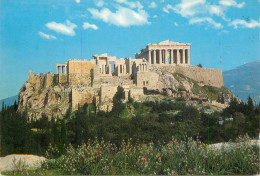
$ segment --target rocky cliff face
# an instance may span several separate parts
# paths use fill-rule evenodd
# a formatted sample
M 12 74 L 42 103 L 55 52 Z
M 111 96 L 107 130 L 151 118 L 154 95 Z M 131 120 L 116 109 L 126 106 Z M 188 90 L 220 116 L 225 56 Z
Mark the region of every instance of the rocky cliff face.
M 30 118 L 35 119 L 41 117 L 42 115 L 46 115 L 50 117 L 54 115 L 64 114 L 70 105 L 70 101 L 71 88 L 67 86 L 62 86 L 61 84 L 57 84 L 55 80 L 55 75 L 51 73 L 35 75 L 31 72 L 29 72 L 28 81 L 24 83 L 23 87 L 20 90 L 18 96 L 19 105 L 18 109 L 22 111 L 27 109 Z
M 108 95 L 104 95 L 105 91 L 101 92 L 104 88 L 108 88 L 108 86 L 102 88 L 100 87 L 90 87 L 87 85 L 70 85 L 66 83 L 59 83 L 59 75 L 53 74 L 51 73 L 34 75 L 32 72 L 29 72 L 28 81 L 26 81 L 21 89 L 20 89 L 18 97 L 19 101 L 19 110 L 24 111 L 26 108 L 31 119 L 37 119 L 45 115 L 49 117 L 53 116 L 55 117 L 64 115 L 67 109 L 72 108 L 74 111 L 79 105 L 82 106 L 86 103 L 92 103 L 95 99 L 95 103 L 100 105 L 99 110 L 108 110 L 107 105 L 112 103 L 112 98 L 106 101 L 106 106 L 104 106 L 104 102 L 100 102 Z M 147 96 L 152 95 L 157 96 L 162 95 L 170 97 L 182 97 L 187 100 L 202 100 L 210 102 L 221 102 L 227 105 L 231 99 L 234 96 L 231 91 L 224 87 L 219 88 L 202 84 L 179 73 L 174 73 L 166 69 L 167 70 L 154 70 L 153 73 L 159 79 L 155 83 L 154 87 L 150 88 L 140 95 L 140 90 L 143 90 L 142 87 L 136 87 L 136 85 L 129 81 L 128 92 L 130 88 L 133 98 L 137 101 L 145 101 Z M 112 85 L 116 88 L 119 84 L 118 82 L 117 85 Z M 138 99 L 133 97 L 137 94 Z M 138 90 L 137 93 L 133 90 Z M 113 98 L 113 95 L 109 96 Z

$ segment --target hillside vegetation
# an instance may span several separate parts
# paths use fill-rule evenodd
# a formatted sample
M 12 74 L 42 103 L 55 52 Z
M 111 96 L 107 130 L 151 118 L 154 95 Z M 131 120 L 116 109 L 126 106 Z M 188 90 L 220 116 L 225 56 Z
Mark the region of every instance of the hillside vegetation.
M 114 106 L 111 112 L 97 111 L 95 104 L 87 104 L 76 111 L 72 112 L 68 110 L 64 117 L 56 119 L 45 116 L 36 121 L 29 120 L 26 110 L 22 113 L 17 111 L 17 103 L 10 107 L 3 106 L 0 114 L 1 126 L 1 155 L 4 156 L 8 154 L 21 153 L 43 155 L 49 158 L 54 158 L 56 163 L 48 163 L 48 168 L 58 169 L 67 168 L 63 174 L 166 174 L 175 173 L 182 174 L 195 173 L 199 174 L 212 173 L 229 174 L 227 173 L 246 174 L 256 173 L 256 166 L 250 165 L 260 159 L 250 157 L 253 156 L 259 156 L 254 148 L 250 149 L 251 153 L 243 153 L 249 158 L 253 159 L 248 161 L 251 169 L 243 169 L 243 164 L 236 169 L 232 163 L 237 157 L 242 158 L 246 157 L 239 154 L 242 149 L 235 150 L 230 153 L 223 152 L 220 156 L 226 156 L 224 160 L 212 154 L 212 158 L 208 158 L 208 152 L 204 153 L 198 152 L 202 149 L 208 151 L 199 143 L 209 144 L 233 140 L 242 135 L 247 135 L 251 138 L 258 137 L 260 105 L 255 106 L 249 96 L 247 103 L 242 102 L 240 103 L 235 99 L 231 101 L 230 106 L 222 111 L 224 112 L 204 113 L 203 108 L 199 110 L 194 106 L 186 103 L 182 98 L 175 98 L 158 101 L 134 102 L 132 100 L 125 102 L 124 91 L 120 86 L 118 90 L 114 97 L 113 102 Z M 167 153 L 176 151 L 182 148 L 184 153 L 190 151 L 188 146 L 194 150 L 195 154 L 190 156 L 179 153 Z M 226 170 L 220 171 L 223 165 L 215 166 L 214 165 L 223 161 L 227 164 Z M 97 152 L 101 152 L 105 155 L 96 155 L 87 156 L 89 151 Z M 219 124 L 220 116 L 225 120 L 223 125 Z M 170 156 L 175 156 L 177 160 L 171 165 L 172 161 Z M 94 168 L 83 168 L 89 165 L 88 162 L 92 163 Z M 75 166 L 84 170 L 69 170 Z M 194 161 L 195 163 L 186 163 L 185 155 L 188 161 Z M 205 160 L 205 163 L 195 164 L 201 160 Z M 135 170 L 133 170 L 137 163 L 141 165 Z M 139 157 L 145 155 L 145 156 L 136 161 L 135 157 Z M 129 151 L 135 150 L 134 154 L 128 153 Z M 100 167 L 108 171 L 101 172 Z M 83 151 L 82 155 L 78 155 L 79 151 Z M 149 164 L 143 161 L 145 157 Z M 88 158 L 86 161 L 79 157 Z M 159 155 L 162 161 L 157 160 Z M 97 157 L 92 161 L 92 156 Z M 105 163 L 112 162 L 109 166 Z M 140 150 L 134 149 L 139 146 Z M 228 170 L 229 165 L 232 169 Z M 113 148 L 107 148 L 108 145 Z M 119 172 L 124 168 L 123 172 Z M 178 166 L 181 163 L 182 167 Z

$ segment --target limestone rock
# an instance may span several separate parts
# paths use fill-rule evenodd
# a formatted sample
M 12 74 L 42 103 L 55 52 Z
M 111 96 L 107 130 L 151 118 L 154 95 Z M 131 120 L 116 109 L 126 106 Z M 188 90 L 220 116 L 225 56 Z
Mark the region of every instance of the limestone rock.
M 34 155 L 29 155 L 17 154 L 13 154 L 4 157 L 0 159 L 0 172 L 5 171 L 10 171 L 15 169 L 15 165 L 18 165 L 19 163 L 25 167 L 27 169 L 36 169 L 40 167 L 42 162 L 43 162 L 47 159 L 46 158 Z

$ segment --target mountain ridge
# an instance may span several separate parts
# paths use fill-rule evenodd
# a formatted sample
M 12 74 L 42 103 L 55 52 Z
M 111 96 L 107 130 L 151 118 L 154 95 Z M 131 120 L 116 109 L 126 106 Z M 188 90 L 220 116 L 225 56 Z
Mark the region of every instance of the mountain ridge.
M 244 101 L 247 101 L 248 96 L 252 96 L 250 97 L 257 103 L 259 103 L 260 101 L 260 60 L 256 60 L 256 61 L 241 65 L 231 70 L 230 70 L 223 72 L 224 84 L 227 88 L 228 88 L 236 95 Z

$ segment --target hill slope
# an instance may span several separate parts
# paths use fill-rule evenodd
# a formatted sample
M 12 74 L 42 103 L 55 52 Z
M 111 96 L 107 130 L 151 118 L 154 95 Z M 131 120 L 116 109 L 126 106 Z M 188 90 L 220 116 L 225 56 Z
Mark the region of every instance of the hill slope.
M 260 60 L 258 60 L 253 62 L 245 64 L 235 68 L 235 69 L 223 72 L 224 82 L 225 86 L 228 88 L 236 95 L 244 101 L 246 101 L 248 96 L 250 95 L 256 102 L 260 102 Z
M 9 97 L 5 99 L 0 100 L 0 105 L 2 106 L 3 101 L 6 106 L 10 106 L 14 104 L 15 100 L 16 100 L 17 103 L 18 101 L 18 95 L 14 95 L 16 96 Z

